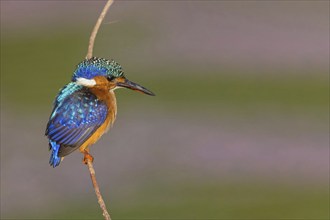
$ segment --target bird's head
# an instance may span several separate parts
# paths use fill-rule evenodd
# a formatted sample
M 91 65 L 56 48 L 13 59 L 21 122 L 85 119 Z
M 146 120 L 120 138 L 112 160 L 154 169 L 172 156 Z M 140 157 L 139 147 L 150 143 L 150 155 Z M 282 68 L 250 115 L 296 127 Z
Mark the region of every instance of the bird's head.
M 98 89 L 103 90 L 113 90 L 119 88 L 127 88 L 144 93 L 145 94 L 154 96 L 154 93 L 136 83 L 129 81 L 124 75 L 121 65 L 113 60 L 109 60 L 102 58 L 93 57 L 90 59 L 86 59 L 80 63 L 78 65 L 76 69 L 73 74 L 72 81 L 79 85 L 85 86 L 85 87 Z

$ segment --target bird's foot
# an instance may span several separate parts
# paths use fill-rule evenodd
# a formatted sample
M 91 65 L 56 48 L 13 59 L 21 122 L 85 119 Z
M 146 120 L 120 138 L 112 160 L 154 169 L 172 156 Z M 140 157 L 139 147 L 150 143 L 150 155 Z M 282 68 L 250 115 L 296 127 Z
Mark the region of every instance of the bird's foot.
M 85 164 L 89 163 L 87 162 L 89 161 L 93 162 L 94 161 L 94 157 L 90 154 L 89 153 L 89 152 L 85 150 L 83 153 L 84 153 L 83 163 Z

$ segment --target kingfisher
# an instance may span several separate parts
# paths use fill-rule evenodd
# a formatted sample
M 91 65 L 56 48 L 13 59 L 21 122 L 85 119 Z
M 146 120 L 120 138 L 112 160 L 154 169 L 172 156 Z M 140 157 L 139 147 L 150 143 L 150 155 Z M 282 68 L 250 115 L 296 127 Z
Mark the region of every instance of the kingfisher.
M 64 86 L 59 92 L 54 102 L 54 106 L 48 122 L 45 134 L 49 140 L 49 149 L 51 152 L 49 163 L 53 168 L 60 164 L 64 157 L 78 149 L 84 156 L 83 162 L 86 163 L 89 158 L 92 162 L 94 158 L 89 153 L 89 147 L 98 141 L 103 134 L 107 132 L 115 120 L 117 112 L 116 96 L 114 90 L 118 88 L 126 88 L 140 92 L 149 95 L 154 96 L 155 94 L 149 90 L 138 84 L 128 80 L 124 75 L 121 65 L 113 60 L 109 60 L 102 58 L 93 57 L 85 60 L 78 64 L 73 74 L 71 82 Z

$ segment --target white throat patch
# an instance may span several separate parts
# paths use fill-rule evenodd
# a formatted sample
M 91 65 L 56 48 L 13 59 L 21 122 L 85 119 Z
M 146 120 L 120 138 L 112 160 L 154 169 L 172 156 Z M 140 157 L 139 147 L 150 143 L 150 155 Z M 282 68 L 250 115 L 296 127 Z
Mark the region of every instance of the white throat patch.
M 123 88 L 125 87 L 117 86 L 109 90 L 112 91 L 113 91 L 117 89 Z

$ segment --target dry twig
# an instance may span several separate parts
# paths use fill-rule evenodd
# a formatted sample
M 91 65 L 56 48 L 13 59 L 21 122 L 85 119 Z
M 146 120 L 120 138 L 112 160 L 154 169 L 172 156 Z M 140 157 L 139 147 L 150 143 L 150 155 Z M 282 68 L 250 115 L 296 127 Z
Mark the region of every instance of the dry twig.
M 86 57 L 86 59 L 88 59 L 92 58 L 94 44 L 96 36 L 98 32 L 100 26 L 104 18 L 107 13 L 108 10 L 113 3 L 113 0 L 108 0 L 103 9 L 95 25 L 90 37 L 89 42 L 88 51 Z
M 86 60 L 92 58 L 94 44 L 96 36 L 98 32 L 100 26 L 108 10 L 112 4 L 114 0 L 108 0 L 103 9 L 96 23 L 92 32 L 89 40 L 88 51 L 86 56 Z M 100 191 L 98 184 L 96 179 L 95 172 L 92 162 L 88 157 L 87 159 L 87 164 L 90 174 L 93 185 L 98 201 L 99 204 L 103 212 L 103 217 L 104 215 L 105 220 L 111 220 L 110 216 L 108 212 L 105 204 Z
M 95 192 L 96 196 L 97 196 L 98 202 L 103 212 L 103 215 L 106 220 L 111 220 L 111 218 L 108 212 L 105 204 L 102 197 L 97 181 L 95 175 L 95 171 L 93 167 L 92 161 L 88 159 L 87 161 L 87 165 L 90 173 L 91 178 Z

